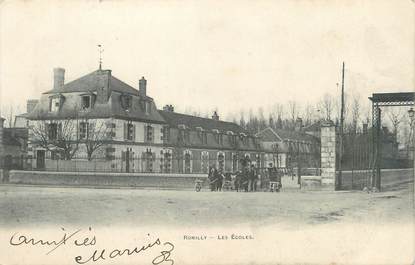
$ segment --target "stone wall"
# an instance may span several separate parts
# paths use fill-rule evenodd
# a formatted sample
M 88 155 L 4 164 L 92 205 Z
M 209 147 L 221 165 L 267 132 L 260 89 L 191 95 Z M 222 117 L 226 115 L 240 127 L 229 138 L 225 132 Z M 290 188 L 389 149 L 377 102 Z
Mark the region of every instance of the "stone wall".
M 326 122 L 321 124 L 321 182 L 322 188 L 335 189 L 336 167 L 336 129 L 335 125 L 331 122 Z

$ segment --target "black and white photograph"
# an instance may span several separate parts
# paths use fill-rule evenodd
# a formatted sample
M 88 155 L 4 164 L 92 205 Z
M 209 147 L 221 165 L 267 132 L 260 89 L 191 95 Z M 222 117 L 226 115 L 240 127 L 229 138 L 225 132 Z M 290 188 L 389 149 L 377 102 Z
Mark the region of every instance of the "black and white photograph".
M 107 0 L 5 0 L 0 2 L 0 265 L 89 264 L 209 265 L 318 264 L 415 264 L 414 157 L 415 109 L 415 2 L 411 0 L 283 0 L 235 1 L 157 0 L 153 1 Z

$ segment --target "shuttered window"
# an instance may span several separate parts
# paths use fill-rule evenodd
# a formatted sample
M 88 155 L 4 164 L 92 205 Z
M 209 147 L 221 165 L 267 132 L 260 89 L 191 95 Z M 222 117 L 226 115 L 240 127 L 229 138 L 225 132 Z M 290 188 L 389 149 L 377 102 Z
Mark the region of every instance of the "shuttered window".
M 151 125 L 147 125 L 145 126 L 144 127 L 144 132 L 145 138 L 145 142 L 152 143 L 154 140 L 154 129 Z
M 128 122 L 124 124 L 124 139 L 126 140 L 135 141 L 135 125 L 130 122 Z

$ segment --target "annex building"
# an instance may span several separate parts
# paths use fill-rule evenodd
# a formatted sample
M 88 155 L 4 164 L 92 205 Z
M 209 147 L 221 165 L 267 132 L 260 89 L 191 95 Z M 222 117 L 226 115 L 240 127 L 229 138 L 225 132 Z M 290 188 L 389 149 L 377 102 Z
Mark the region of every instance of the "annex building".
M 52 170 L 58 167 L 62 171 L 75 171 L 143 172 L 178 173 L 207 173 L 210 165 L 226 171 L 235 171 L 241 168 L 241 158 L 246 158 L 258 167 L 264 167 L 265 152 L 258 137 L 249 134 L 237 124 L 220 120 L 218 114 L 214 113 L 211 119 L 176 113 L 171 105 L 165 106 L 162 111 L 157 108 L 155 100 L 147 94 L 147 80 L 143 77 L 139 79 L 137 89 L 129 85 L 112 75 L 112 71 L 100 69 L 65 84 L 65 70 L 61 68 L 54 68 L 53 87 L 42 94 L 38 102 L 25 114 L 21 116 L 23 125 L 26 120 L 29 128 L 28 155 L 31 159 L 31 168 L 42 170 Z

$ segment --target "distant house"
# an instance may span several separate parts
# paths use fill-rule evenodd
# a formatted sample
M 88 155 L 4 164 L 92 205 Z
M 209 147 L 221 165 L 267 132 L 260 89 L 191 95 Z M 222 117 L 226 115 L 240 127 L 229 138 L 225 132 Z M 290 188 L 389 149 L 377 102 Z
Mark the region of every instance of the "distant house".
M 319 167 L 320 155 L 320 140 L 316 137 L 305 133 L 299 130 L 287 131 L 288 130 L 274 129 L 269 127 L 259 132 L 256 136 L 259 138 L 266 153 L 265 158 L 265 163 L 274 165 L 274 166 L 283 168 L 296 166 L 307 167 Z
M 23 167 L 23 161 L 22 157 L 26 157 L 27 148 L 28 132 L 26 128 L 4 128 L 4 119 L 0 117 L 0 168 L 19 168 Z
M 43 93 L 38 103 L 32 102 L 33 110 L 21 117 L 22 125 L 27 118 L 29 130 L 29 156 L 33 158 L 32 167 L 39 169 L 53 169 L 58 164 L 53 160 L 60 160 L 60 170 L 75 170 L 93 170 L 127 172 L 206 173 L 209 165 L 218 167 L 226 171 L 233 171 L 239 169 L 238 160 L 244 157 L 261 167 L 263 152 L 257 138 L 249 134 L 236 124 L 220 121 L 217 114 L 208 119 L 176 113 L 172 106 L 163 110 L 158 110 L 154 101 L 147 93 L 147 81 L 143 76 L 138 82 L 138 90 L 113 76 L 111 70 L 97 70 L 68 83 L 64 82 L 65 69 L 57 68 L 54 71 L 54 80 L 53 89 Z
M 26 111 L 27 112 L 19 115 L 16 115 L 15 118 L 14 122 L 13 127 L 18 128 L 28 128 L 28 121 L 29 123 L 28 117 L 27 119 L 29 113 L 33 112 L 36 106 L 39 102 L 39 100 L 35 99 L 29 99 L 28 101 L 27 99 Z

